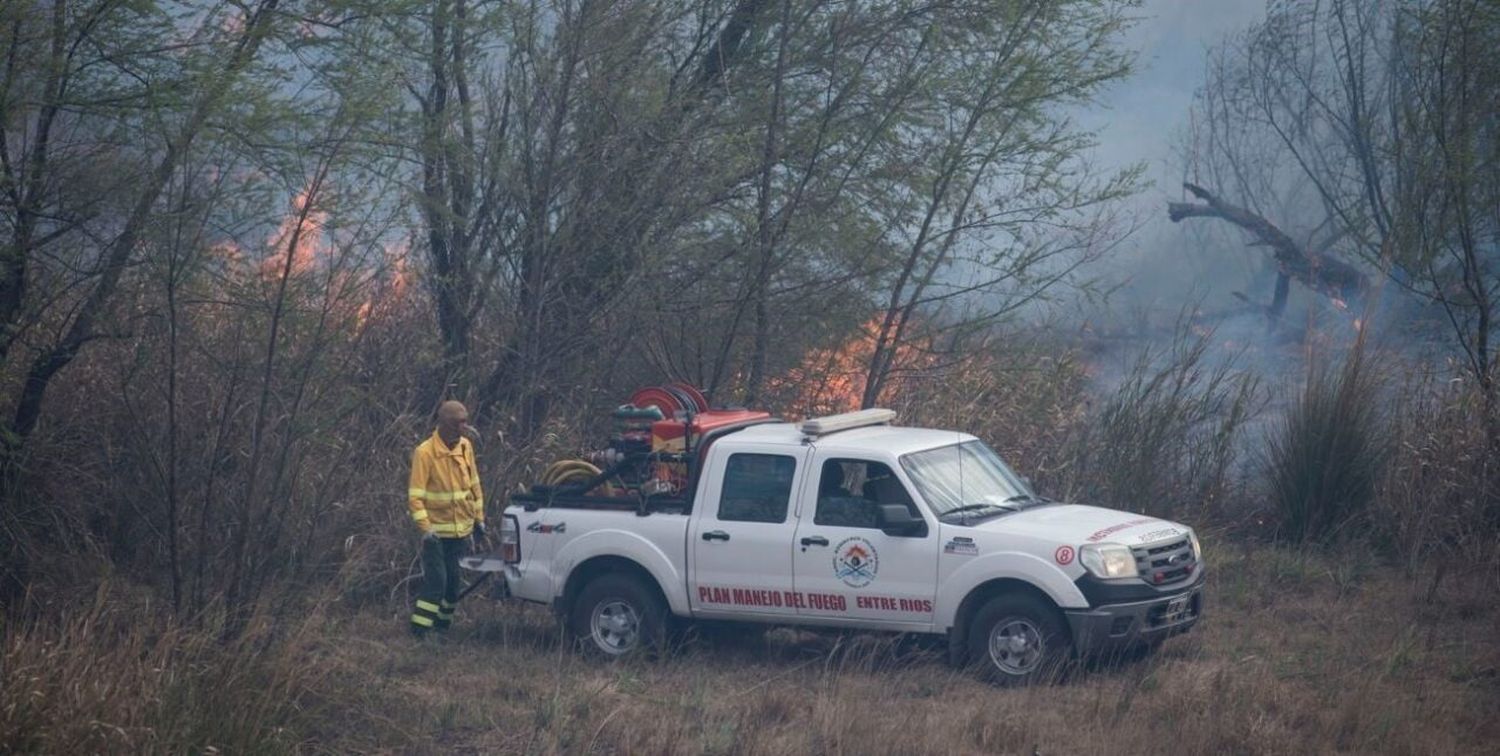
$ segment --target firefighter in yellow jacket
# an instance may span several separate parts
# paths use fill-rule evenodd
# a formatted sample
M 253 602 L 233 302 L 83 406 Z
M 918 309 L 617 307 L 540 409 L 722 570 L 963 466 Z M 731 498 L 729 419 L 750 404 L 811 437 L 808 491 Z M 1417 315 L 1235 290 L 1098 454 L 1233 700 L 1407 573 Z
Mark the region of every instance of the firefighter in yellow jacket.
M 422 534 L 421 551 L 423 582 L 411 619 L 411 629 L 419 638 L 431 630 L 446 630 L 451 624 L 461 584 L 459 563 L 471 534 L 480 546 L 486 537 L 483 494 L 471 441 L 464 434 L 469 431 L 467 410 L 461 402 L 447 401 L 439 408 L 437 426 L 433 434 L 414 449 L 408 488 L 408 505 L 415 524 Z

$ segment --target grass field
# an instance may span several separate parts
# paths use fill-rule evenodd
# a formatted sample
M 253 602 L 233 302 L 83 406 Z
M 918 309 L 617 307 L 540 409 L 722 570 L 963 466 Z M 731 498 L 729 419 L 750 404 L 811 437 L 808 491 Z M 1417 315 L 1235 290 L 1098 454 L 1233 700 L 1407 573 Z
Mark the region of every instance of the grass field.
M 1162 753 L 1492 753 L 1500 736 L 1500 625 L 1492 575 L 1447 580 L 1428 601 L 1429 580 L 1406 578 L 1363 560 L 1223 547 L 1212 553 L 1208 615 L 1198 629 L 1151 656 L 1083 671 L 1066 684 L 1026 690 L 993 689 L 945 666 L 939 648 L 888 637 L 792 631 L 697 633 L 666 661 L 598 665 L 560 647 L 555 623 L 544 609 L 469 599 L 451 636 L 438 641 L 413 641 L 394 612 L 317 610 L 284 637 L 264 632 L 228 648 L 174 635 L 145 638 L 122 627 L 114 644 L 99 636 L 102 627 L 36 628 L 6 635 L 0 750 L 135 752 L 180 750 L 447 753 Z

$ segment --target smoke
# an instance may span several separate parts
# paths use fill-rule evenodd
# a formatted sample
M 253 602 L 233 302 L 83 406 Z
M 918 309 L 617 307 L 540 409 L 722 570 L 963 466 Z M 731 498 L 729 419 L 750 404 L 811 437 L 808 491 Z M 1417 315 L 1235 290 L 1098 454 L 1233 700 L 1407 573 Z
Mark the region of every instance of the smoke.
M 1129 32 L 1124 43 L 1138 50 L 1137 73 L 1095 107 L 1079 112 L 1078 120 L 1098 134 L 1093 158 L 1108 167 L 1141 163 L 1150 186 L 1127 201 L 1125 212 L 1139 225 L 1134 235 L 1085 272 L 1108 297 L 1079 298 L 1053 314 L 1068 327 L 1085 334 L 1084 346 L 1102 391 L 1112 390 L 1123 366 L 1145 350 L 1159 349 L 1182 329 L 1210 341 L 1209 361 L 1256 373 L 1272 387 L 1294 384 L 1305 375 L 1308 356 L 1342 353 L 1363 328 L 1372 336 L 1372 347 L 1407 359 L 1428 360 L 1442 334 L 1417 302 L 1393 286 L 1371 292 L 1361 301 L 1340 302 L 1293 281 L 1282 314 L 1273 329 L 1267 312 L 1275 297 L 1278 269 L 1270 249 L 1230 223 L 1212 218 L 1167 219 L 1166 203 L 1194 199 L 1184 196 L 1183 180 L 1201 180 L 1190 167 L 1189 148 L 1201 124 L 1192 123 L 1196 95 L 1208 78 L 1212 48 L 1264 19 L 1266 6 L 1258 0 L 1207 3 L 1172 0 L 1149 0 L 1141 6 L 1141 21 Z M 1262 165 L 1274 191 L 1260 191 L 1275 207 L 1254 207 L 1307 249 L 1315 249 L 1330 236 L 1325 211 L 1308 179 L 1295 166 Z M 1244 202 L 1231 186 L 1209 187 L 1233 202 Z M 1375 282 L 1383 275 L 1366 264 L 1362 270 Z

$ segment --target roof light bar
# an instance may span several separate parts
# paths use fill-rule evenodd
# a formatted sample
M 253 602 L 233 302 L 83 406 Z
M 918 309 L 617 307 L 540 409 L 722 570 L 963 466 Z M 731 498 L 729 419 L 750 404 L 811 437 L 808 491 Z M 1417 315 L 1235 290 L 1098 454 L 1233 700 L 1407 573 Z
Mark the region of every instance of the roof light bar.
M 890 424 L 898 415 L 893 409 L 872 408 L 858 411 L 808 419 L 801 424 L 801 432 L 810 437 L 821 436 L 840 431 L 869 426 Z

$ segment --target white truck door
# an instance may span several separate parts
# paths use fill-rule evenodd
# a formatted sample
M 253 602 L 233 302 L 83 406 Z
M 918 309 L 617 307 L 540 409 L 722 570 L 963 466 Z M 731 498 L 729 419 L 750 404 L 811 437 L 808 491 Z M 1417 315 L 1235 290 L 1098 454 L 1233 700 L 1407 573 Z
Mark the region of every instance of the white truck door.
M 695 615 L 743 618 L 793 616 L 797 613 L 793 591 L 791 550 L 797 521 L 792 511 L 793 492 L 802 486 L 805 453 L 799 449 L 794 457 L 785 446 L 737 444 L 714 450 L 696 501 L 688 535 L 691 558 L 689 577 L 690 604 Z
M 936 526 L 914 502 L 901 478 L 884 462 L 818 453 L 809 467 L 810 481 L 803 496 L 793 555 L 795 586 L 802 616 L 851 620 L 851 624 L 875 624 L 901 626 L 926 626 L 932 623 L 936 589 Z M 881 504 L 902 504 L 921 521 L 919 528 L 882 530 L 879 512 Z

